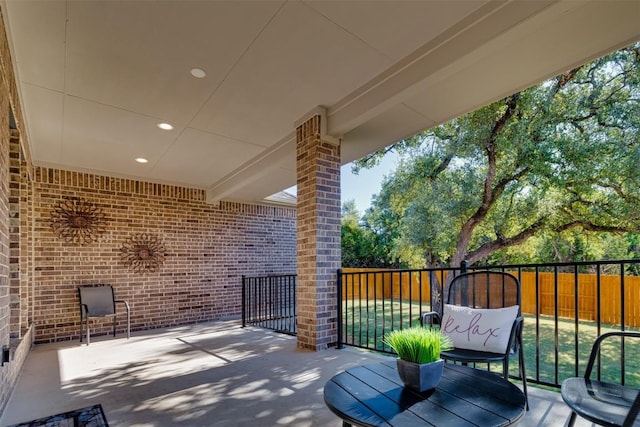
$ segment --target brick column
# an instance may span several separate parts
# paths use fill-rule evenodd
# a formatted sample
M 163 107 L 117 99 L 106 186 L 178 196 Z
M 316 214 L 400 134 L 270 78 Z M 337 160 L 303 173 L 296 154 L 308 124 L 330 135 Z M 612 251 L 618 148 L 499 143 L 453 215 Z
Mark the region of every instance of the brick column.
M 321 132 L 324 116 L 315 115 L 297 127 L 297 287 L 298 321 L 297 326 L 298 348 L 322 350 L 335 345 L 337 341 L 337 270 L 341 264 L 340 241 L 341 206 L 340 193 L 340 144 Z
M 21 232 L 20 228 L 21 222 L 20 214 L 21 186 L 21 167 L 20 144 L 19 136 L 17 130 L 12 129 L 10 138 L 9 151 L 9 231 L 10 253 L 9 263 L 10 271 L 9 287 L 10 307 L 10 338 L 19 338 L 21 330 L 20 325 L 20 317 L 21 309 L 20 304 L 21 288 L 20 284 L 21 278 L 20 270 L 21 250 Z

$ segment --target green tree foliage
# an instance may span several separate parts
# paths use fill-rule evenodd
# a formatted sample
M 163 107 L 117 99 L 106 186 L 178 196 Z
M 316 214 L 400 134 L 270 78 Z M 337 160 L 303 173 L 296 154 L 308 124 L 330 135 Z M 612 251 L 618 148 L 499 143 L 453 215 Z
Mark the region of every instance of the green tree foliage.
M 353 200 L 349 200 L 344 203 L 342 207 L 341 240 L 342 262 L 342 267 L 375 267 L 379 268 L 394 267 L 402 266 L 393 260 L 390 248 L 390 242 L 384 240 L 389 238 L 389 235 L 382 233 L 377 233 L 369 227 L 366 221 L 361 222 L 360 217 Z
M 640 229 L 640 65 L 640 45 L 634 45 L 569 71 L 556 77 L 393 145 L 358 162 L 354 169 L 374 166 L 385 152 L 396 150 L 403 155 L 396 172 L 386 178 L 364 219 L 375 233 L 386 236 L 393 254 L 414 266 L 446 264 L 457 265 L 465 258 L 472 263 L 509 257 L 509 251 L 535 237 L 539 245 L 537 249 L 555 259 L 584 259 L 595 256 L 594 241 L 605 233 L 638 233 Z
M 634 252 L 633 247 L 629 242 L 640 235 L 628 233 L 621 234 L 605 233 L 585 233 L 578 228 L 561 233 L 554 233 L 542 232 L 517 247 L 509 248 L 495 252 L 486 260 L 482 263 L 493 264 L 524 264 L 554 262 L 562 262 L 585 261 L 613 259 L 619 260 L 626 259 L 640 258 L 639 254 Z

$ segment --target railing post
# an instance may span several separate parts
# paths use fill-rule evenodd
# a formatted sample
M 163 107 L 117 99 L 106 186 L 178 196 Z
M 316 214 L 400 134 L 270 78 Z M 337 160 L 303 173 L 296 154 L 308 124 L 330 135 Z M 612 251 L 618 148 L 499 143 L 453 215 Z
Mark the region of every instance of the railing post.
M 246 325 L 246 301 L 245 280 L 245 275 L 242 275 L 242 287 L 241 291 L 242 305 L 242 327 L 244 328 Z
M 344 349 L 342 332 L 343 328 L 342 309 L 342 270 L 338 268 L 337 273 L 337 338 L 336 349 Z
M 467 260 L 462 260 L 460 264 L 460 273 L 467 273 L 469 266 L 469 261 Z

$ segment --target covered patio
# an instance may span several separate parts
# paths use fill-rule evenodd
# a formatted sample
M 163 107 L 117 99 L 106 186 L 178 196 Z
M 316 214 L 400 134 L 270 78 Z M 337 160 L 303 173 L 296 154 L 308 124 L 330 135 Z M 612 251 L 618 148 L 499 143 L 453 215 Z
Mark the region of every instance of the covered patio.
M 317 352 L 296 349 L 296 338 L 254 327 L 241 328 L 238 321 L 222 321 L 136 333 L 129 339 L 108 337 L 97 339 L 89 346 L 79 346 L 77 342 L 38 345 L 31 352 L 0 423 L 4 426 L 96 404 L 102 405 L 110 425 L 119 426 L 340 426 L 342 421 L 325 406 L 322 394 L 324 384 L 335 374 L 350 367 L 380 361 L 389 357 L 352 349 Z M 570 412 L 557 392 L 529 387 L 530 409 L 518 425 L 527 427 L 562 426 Z M 589 426 L 584 420 L 578 420 L 575 426 Z
M 471 1 L 331 1 L 299 0 L 218 1 L 0 1 L 0 320 L 0 344 L 7 356 L 0 370 L 0 413 L 5 424 L 102 402 L 113 425 L 219 425 L 279 425 L 330 425 L 338 423 L 321 402 L 323 381 L 343 368 L 378 356 L 331 349 L 337 344 L 337 270 L 340 266 L 340 167 L 346 163 L 640 39 L 640 2 L 627 0 Z M 239 330 L 242 275 L 297 274 L 297 338 L 251 329 Z M 97 340 L 89 347 L 78 345 L 80 326 L 77 286 L 102 283 L 112 284 L 117 298 L 130 303 L 132 340 Z M 541 393 L 524 423 L 556 423 L 567 412 L 556 394 Z M 269 196 L 297 184 L 297 199 Z M 110 324 L 95 322 L 96 335 L 107 333 Z

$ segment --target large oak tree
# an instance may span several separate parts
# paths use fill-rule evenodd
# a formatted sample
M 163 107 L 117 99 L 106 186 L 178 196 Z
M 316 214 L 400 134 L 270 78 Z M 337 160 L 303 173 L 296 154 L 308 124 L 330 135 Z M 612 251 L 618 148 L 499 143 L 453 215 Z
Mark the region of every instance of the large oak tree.
M 364 219 L 377 233 L 393 233 L 395 254 L 407 262 L 420 257 L 427 266 L 444 265 L 456 266 L 465 259 L 474 264 L 499 250 L 521 244 L 538 233 L 555 233 L 578 229 L 587 232 L 638 232 L 640 228 L 640 45 L 636 44 L 589 63 L 398 143 L 359 161 L 356 168 L 373 166 L 389 150 L 401 152 L 402 159 L 394 173 L 386 178 Z

